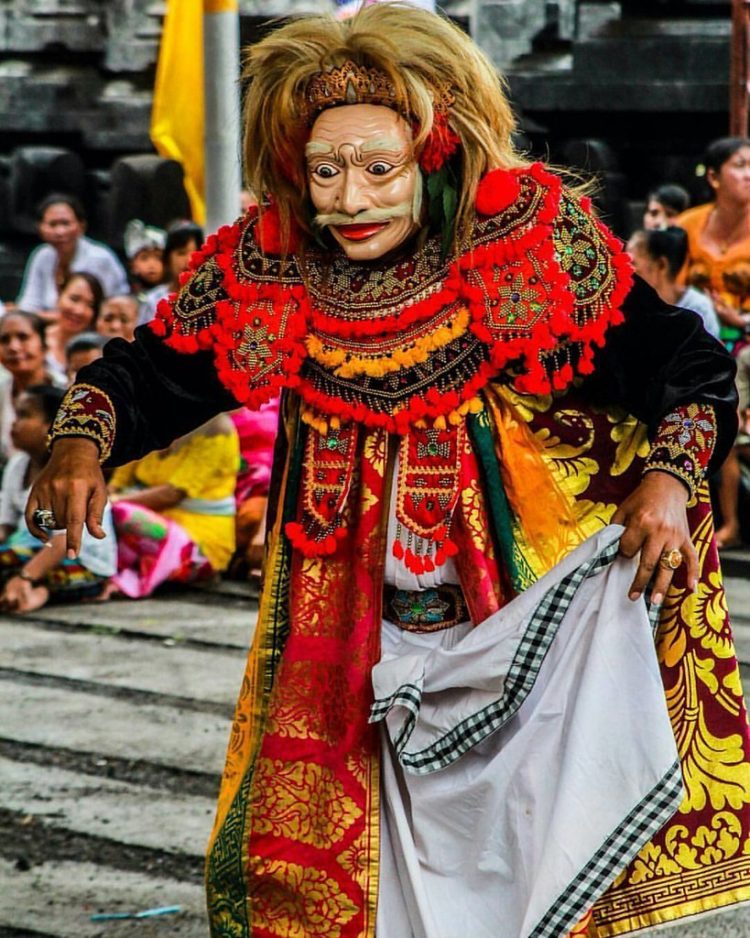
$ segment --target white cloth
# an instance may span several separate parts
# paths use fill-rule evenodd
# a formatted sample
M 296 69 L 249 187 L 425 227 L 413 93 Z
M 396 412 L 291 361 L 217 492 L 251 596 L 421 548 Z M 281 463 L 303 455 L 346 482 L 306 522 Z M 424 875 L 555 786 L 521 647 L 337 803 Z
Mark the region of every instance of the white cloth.
M 587 541 L 547 575 L 496 614 L 473 628 L 466 625 L 427 635 L 407 634 L 384 622 L 381 661 L 372 671 L 375 696 L 372 719 L 384 719 L 381 877 L 376 938 L 558 938 L 565 936 L 635 854 L 675 812 L 683 795 L 679 761 L 668 715 L 646 604 L 626 599 L 636 561 L 614 557 L 622 527 L 610 527 Z M 575 586 L 567 577 L 582 575 L 604 550 L 610 564 Z
M 17 532 L 26 535 L 30 543 L 36 540 L 29 531 L 24 517 L 31 486 L 24 485 L 30 458 L 25 452 L 16 452 L 9 460 L 4 469 L 0 494 L 0 524 L 11 527 Z M 85 528 L 82 535 L 81 548 L 78 559 L 83 566 L 96 575 L 104 577 L 113 576 L 117 571 L 117 547 L 111 508 L 108 502 L 105 508 L 102 524 L 106 537 L 102 540 L 92 537 Z
M 154 319 L 159 302 L 170 295 L 171 290 L 169 284 L 160 284 L 142 294 L 139 310 L 138 325 L 144 325 Z
M 690 285 L 682 295 L 676 305 L 697 313 L 701 318 L 708 333 L 718 339 L 720 334 L 720 323 L 713 304 L 708 296 Z
M 20 292 L 16 302 L 20 309 L 32 312 L 56 309 L 59 291 L 55 279 L 57 254 L 50 244 L 43 244 L 34 249 L 27 262 Z M 128 294 L 130 290 L 126 272 L 114 252 L 109 247 L 84 236 L 80 236 L 70 267 L 71 272 L 85 272 L 96 276 L 102 286 L 105 296 Z

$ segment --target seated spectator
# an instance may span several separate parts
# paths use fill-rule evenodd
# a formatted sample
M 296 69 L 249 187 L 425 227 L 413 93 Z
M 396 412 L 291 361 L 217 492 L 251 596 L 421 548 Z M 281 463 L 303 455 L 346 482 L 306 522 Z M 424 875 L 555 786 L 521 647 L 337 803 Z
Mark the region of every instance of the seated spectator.
M 141 459 L 115 470 L 109 485 L 118 540 L 118 570 L 108 589 L 108 596 L 120 592 L 131 598 L 146 597 L 164 582 L 189 583 L 206 578 L 227 568 L 234 549 L 235 502 L 234 493 L 240 457 L 237 435 L 229 416 L 220 415 L 190 434 L 177 440 L 166 450 L 152 453 Z
M 69 384 L 74 383 L 80 370 L 86 366 L 102 357 L 104 345 L 107 343 L 108 339 L 97 332 L 84 332 L 70 340 L 66 346 L 66 370 Z
M 97 277 L 105 296 L 130 292 L 125 271 L 113 251 L 108 247 L 85 236 L 86 218 L 81 204 L 72 196 L 53 194 L 43 200 L 38 209 L 38 232 L 44 243 L 34 250 L 28 259 L 21 288 L 16 304 L 22 310 L 40 313 L 51 319 L 55 318 L 59 294 L 72 273 L 84 272 Z
M 27 388 L 20 396 L 11 433 L 16 450 L 4 470 L 0 495 L 0 576 L 4 583 L 0 597 L 0 610 L 25 613 L 41 608 L 50 598 L 74 600 L 99 596 L 116 567 L 116 548 L 110 508 L 105 509 L 103 525 L 108 537 L 99 541 L 84 531 L 80 555 L 74 560 L 66 558 L 66 539 L 63 532 L 54 533 L 46 546 L 29 532 L 24 519 L 24 514 L 31 485 L 48 460 L 47 435 L 64 392 L 60 389 L 47 385 L 36 385 Z
M 674 184 L 664 184 L 649 193 L 643 219 L 643 229 L 648 230 L 657 230 L 666 228 L 674 225 L 678 216 L 689 207 L 690 199 L 688 192 L 681 186 Z
M 127 224 L 124 235 L 125 254 L 128 260 L 133 294 L 138 295 L 159 285 L 164 279 L 163 253 L 165 244 L 166 232 L 162 229 L 147 225 L 139 219 L 133 219 Z
M 700 316 L 707 331 L 718 340 L 720 331 L 720 323 L 710 298 L 692 286 L 685 287 L 677 281 L 687 256 L 688 242 L 686 232 L 681 228 L 673 226 L 669 228 L 635 232 L 631 237 L 627 247 L 632 258 L 636 272 L 653 287 L 666 303 L 692 310 Z
M 4 463 L 14 452 L 11 436 L 11 428 L 16 416 L 16 404 L 24 391 L 34 385 L 57 384 L 64 388 L 65 382 L 59 372 L 51 370 L 47 359 L 46 324 L 37 314 L 12 311 L 0 319 L 0 365 L 4 366 L 0 380 L 0 462 Z
M 275 440 L 278 426 L 279 398 L 274 398 L 255 412 L 243 407 L 229 414 L 239 435 L 241 463 L 235 494 L 237 510 L 236 523 L 236 553 L 231 566 L 230 574 L 234 577 L 243 579 L 260 571 L 264 546 L 265 520 Z
M 95 276 L 85 273 L 75 273 L 70 275 L 63 285 L 57 305 L 57 321 L 47 328 L 47 340 L 50 353 L 50 362 L 63 376 L 67 377 L 67 367 L 66 348 L 70 340 L 84 332 L 95 330 L 103 298 L 101 285 Z
M 108 339 L 118 337 L 123 338 L 130 342 L 133 338 L 135 328 L 138 322 L 139 306 L 138 298 L 133 295 L 122 295 L 108 298 L 104 300 L 97 322 L 97 330 L 100 334 Z
M 165 282 L 145 294 L 140 311 L 139 324 L 144 324 L 153 319 L 159 302 L 163 299 L 179 289 L 179 277 L 187 269 L 191 254 L 200 247 L 204 239 L 202 229 L 192 222 L 181 222 L 169 226 L 164 249 Z

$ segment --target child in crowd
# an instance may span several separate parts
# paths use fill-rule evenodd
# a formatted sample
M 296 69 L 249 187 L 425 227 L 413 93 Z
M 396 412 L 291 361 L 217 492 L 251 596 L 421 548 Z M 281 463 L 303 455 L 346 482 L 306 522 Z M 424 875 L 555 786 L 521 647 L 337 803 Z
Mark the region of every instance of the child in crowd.
M 85 272 L 95 277 L 106 295 L 127 292 L 128 284 L 125 272 L 114 252 L 107 246 L 85 236 L 86 216 L 81 203 L 73 196 L 57 193 L 47 196 L 38 207 L 38 229 L 40 237 L 45 243 L 36 248 L 28 259 L 17 303 L 19 309 L 38 313 L 55 321 L 60 293 L 74 272 Z
M 166 232 L 159 228 L 147 225 L 139 219 L 133 219 L 126 226 L 124 236 L 125 253 L 128 259 L 133 293 L 137 295 L 154 288 L 164 280 L 163 252 L 165 244 Z
M 11 429 L 16 416 L 16 404 L 25 390 L 34 385 L 55 384 L 65 388 L 66 382 L 55 368 L 51 368 L 47 359 L 46 322 L 36 314 L 15 310 L 0 318 L 0 364 L 2 368 L 0 375 L 0 463 L 4 464 L 14 451 L 11 436 Z
M 108 340 L 106 337 L 94 332 L 84 332 L 69 341 L 66 348 L 67 375 L 69 384 L 74 383 L 77 377 L 77 373 L 88 364 L 101 358 L 103 354 L 103 349 Z
M 95 330 L 103 298 L 102 286 L 95 276 L 85 273 L 75 273 L 70 275 L 63 285 L 57 305 L 58 320 L 47 329 L 47 340 L 50 356 L 50 365 L 66 377 L 67 362 L 66 348 L 71 339 L 85 331 Z
M 168 449 L 151 453 L 145 457 L 115 470 L 109 485 L 118 545 L 118 571 L 107 590 L 107 595 L 122 593 L 131 598 L 146 597 L 163 582 L 187 583 L 206 578 L 225 569 L 231 559 L 235 543 L 235 508 L 234 493 L 240 460 L 237 434 L 229 417 L 220 415 L 186 436 L 175 441 Z
M 129 341 L 133 339 L 135 328 L 138 322 L 139 306 L 138 298 L 132 294 L 107 298 L 103 303 L 101 311 L 97 321 L 97 332 L 107 339 L 119 337 Z
M 147 293 L 141 306 L 139 320 L 139 325 L 153 320 L 159 301 L 179 289 L 179 277 L 187 268 L 191 254 L 202 245 L 204 238 L 202 229 L 192 222 L 180 221 L 169 226 L 164 249 L 165 282 Z
M 677 217 L 688 208 L 690 201 L 689 193 L 681 186 L 674 184 L 664 184 L 649 193 L 643 219 L 643 229 L 648 230 L 654 230 L 663 229 L 675 225 Z
M 84 531 L 80 555 L 74 561 L 65 557 L 66 539 L 63 532 L 54 533 L 47 545 L 30 534 L 26 526 L 24 515 L 30 487 L 48 460 L 47 435 L 64 392 L 50 385 L 35 385 L 27 388 L 20 396 L 16 406 L 16 417 L 11 430 L 13 445 L 17 451 L 11 457 L 4 471 L 0 496 L 0 575 L 4 582 L 0 598 L 0 610 L 16 612 L 30 612 L 43 606 L 50 597 L 69 599 L 93 598 L 99 595 L 116 568 L 116 547 L 110 507 L 106 508 L 102 524 L 108 536 L 102 540 L 97 540 Z
M 632 258 L 636 272 L 654 288 L 662 299 L 668 304 L 692 310 L 700 316 L 707 331 L 716 338 L 719 338 L 720 325 L 716 312 L 710 298 L 691 286 L 686 287 L 677 281 L 687 256 L 688 244 L 687 233 L 681 228 L 672 226 L 668 228 L 634 232 L 629 241 L 627 249 Z

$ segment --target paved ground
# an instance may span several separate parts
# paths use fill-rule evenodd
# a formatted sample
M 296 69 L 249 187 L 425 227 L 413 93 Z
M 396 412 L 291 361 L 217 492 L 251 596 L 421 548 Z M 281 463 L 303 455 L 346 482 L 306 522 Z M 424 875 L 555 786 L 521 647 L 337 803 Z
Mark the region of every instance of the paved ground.
M 194 592 L 139 602 L 50 608 L 29 619 L 0 617 L 0 934 L 6 938 L 95 938 L 206 937 L 201 880 L 202 856 L 209 830 L 231 714 L 257 609 L 252 594 L 240 587 L 224 586 L 220 592 Z M 750 556 L 731 559 L 727 566 L 730 602 L 741 661 L 750 667 Z M 676 927 L 668 933 L 679 938 L 750 938 L 750 909 Z M 179 913 L 136 921 L 91 921 L 97 913 L 135 912 L 163 906 L 180 906 Z M 744 668 L 746 685 L 750 687 L 750 668 Z

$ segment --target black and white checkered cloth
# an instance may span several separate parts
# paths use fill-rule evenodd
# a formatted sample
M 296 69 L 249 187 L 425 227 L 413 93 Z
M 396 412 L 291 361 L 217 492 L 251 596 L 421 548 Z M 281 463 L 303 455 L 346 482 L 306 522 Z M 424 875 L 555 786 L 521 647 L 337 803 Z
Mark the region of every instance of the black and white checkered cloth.
M 678 809 L 683 796 L 681 769 L 678 759 L 660 781 L 636 806 L 600 847 L 531 932 L 528 938 L 560 938 L 567 935 L 591 908 L 593 898 L 601 895 L 627 865 L 669 820 Z
M 429 746 L 418 752 L 404 752 L 415 725 L 421 702 L 421 688 L 413 683 L 401 685 L 391 696 L 373 702 L 369 722 L 382 721 L 393 707 L 401 706 L 410 712 L 394 744 L 401 765 L 413 774 L 429 774 L 448 766 L 500 728 L 515 714 L 533 688 L 546 655 L 580 585 L 588 578 L 596 575 L 611 564 L 618 555 L 619 543 L 615 541 L 563 579 L 546 593 L 532 615 L 524 634 L 520 640 L 500 698 L 463 720 Z

